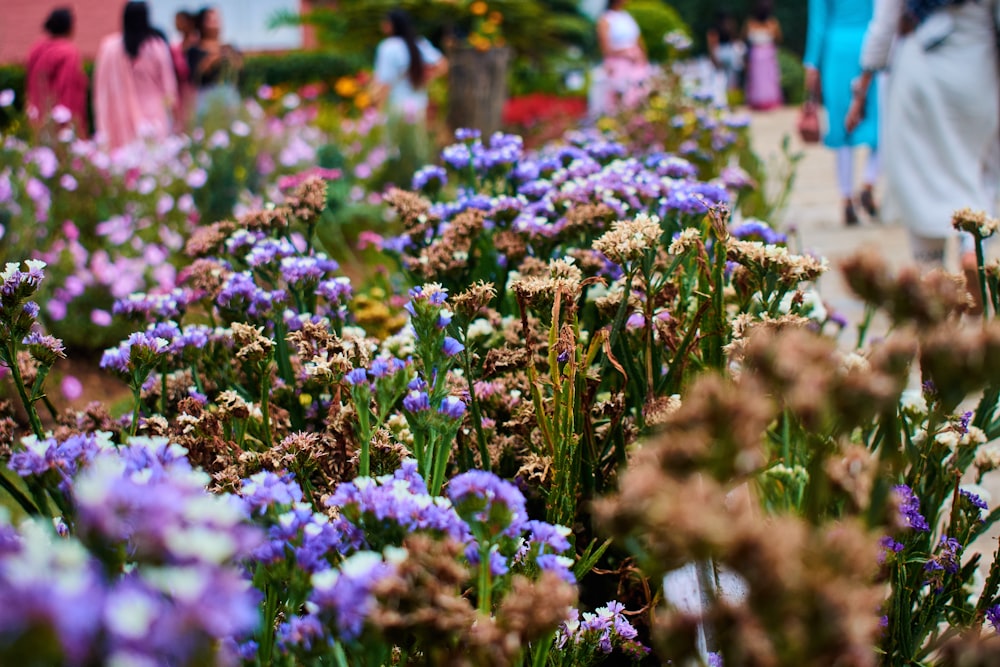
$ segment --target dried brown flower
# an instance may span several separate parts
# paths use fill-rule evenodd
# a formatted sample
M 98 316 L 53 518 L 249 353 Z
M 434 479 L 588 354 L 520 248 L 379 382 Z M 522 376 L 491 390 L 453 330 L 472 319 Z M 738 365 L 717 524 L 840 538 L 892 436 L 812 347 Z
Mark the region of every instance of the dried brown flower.
M 964 208 L 954 212 L 952 219 L 952 225 L 956 230 L 968 232 L 981 239 L 989 238 L 997 232 L 1000 228 L 1000 220 L 990 216 L 984 211 L 974 211 L 968 208 Z
M 189 257 L 196 258 L 217 254 L 222 248 L 224 242 L 229 235 L 238 228 L 237 223 L 229 220 L 225 220 L 206 226 L 201 226 L 195 229 L 185 246 L 185 252 Z
M 452 300 L 453 307 L 455 308 L 456 312 L 460 313 L 470 320 L 479 315 L 481 311 L 489 305 L 496 296 L 496 290 L 493 283 L 479 281 L 472 285 L 466 290 L 456 295 Z
M 317 176 L 311 176 L 298 186 L 286 199 L 286 207 L 295 218 L 306 224 L 312 224 L 321 216 L 326 207 L 327 201 L 327 184 L 325 180 Z
M 606 232 L 593 243 L 593 248 L 606 256 L 612 261 L 620 265 L 628 264 L 640 258 L 648 251 L 655 250 L 663 233 L 659 218 L 655 216 L 649 216 L 641 213 L 632 220 L 620 220 L 613 223 L 611 230 Z
M 238 322 L 231 325 L 234 341 L 237 348 L 236 355 L 238 359 L 250 362 L 261 362 L 270 359 L 273 352 L 274 344 L 273 340 L 263 335 L 263 327 L 256 327 L 252 325 Z

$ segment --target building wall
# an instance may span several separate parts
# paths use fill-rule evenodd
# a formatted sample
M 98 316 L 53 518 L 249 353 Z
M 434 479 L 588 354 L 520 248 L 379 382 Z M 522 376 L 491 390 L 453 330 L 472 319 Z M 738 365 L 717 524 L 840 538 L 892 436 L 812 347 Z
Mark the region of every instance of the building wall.
M 0 63 L 12 63 L 23 62 L 31 45 L 43 34 L 42 25 L 51 10 L 58 6 L 73 6 L 76 17 L 76 32 L 74 39 L 87 59 L 94 58 L 101 39 L 106 35 L 120 30 L 121 11 L 125 0 L 0 0 Z M 282 50 L 306 47 L 302 29 L 294 28 L 269 30 L 267 25 L 277 10 L 295 11 L 301 7 L 301 0 L 149 0 L 155 24 L 173 38 L 173 14 L 180 9 L 194 9 L 207 3 L 219 9 L 223 16 L 224 38 L 243 50 L 254 51 L 275 49 Z

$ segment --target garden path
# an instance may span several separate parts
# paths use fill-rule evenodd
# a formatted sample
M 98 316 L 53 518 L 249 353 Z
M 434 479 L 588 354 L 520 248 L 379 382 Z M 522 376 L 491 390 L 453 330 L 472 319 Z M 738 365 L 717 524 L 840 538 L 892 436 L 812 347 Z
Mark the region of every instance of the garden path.
M 876 248 L 895 270 L 910 263 L 910 253 L 906 231 L 901 224 L 872 222 L 862 218 L 862 225 L 848 228 L 843 225 L 841 202 L 836 182 L 834 153 L 821 145 L 805 146 L 799 139 L 796 132 L 798 109 L 789 107 L 769 112 L 753 113 L 751 117 L 751 140 L 757 153 L 767 162 L 780 159 L 783 137 L 790 134 L 793 151 L 803 151 L 803 158 L 798 164 L 797 175 L 786 210 L 772 224 L 782 230 L 794 225 L 797 230 L 802 249 L 830 259 L 831 271 L 820 280 L 819 291 L 825 303 L 853 325 L 862 320 L 863 306 L 849 291 L 837 266 L 838 261 L 867 246 Z M 973 548 L 984 554 L 984 576 L 1000 535 L 1000 524 L 995 526 L 973 544 Z M 1000 470 L 986 475 L 982 483 L 991 498 L 985 498 L 992 508 L 1000 501 Z M 870 334 L 877 336 L 886 332 L 886 321 L 875 321 Z M 844 345 L 854 345 L 855 330 L 850 328 L 841 336 Z M 1000 256 L 1000 247 L 995 243 L 986 249 L 988 257 Z M 860 174 L 864 152 L 857 151 L 856 173 Z M 957 257 L 953 255 L 948 258 L 948 269 L 957 271 Z M 919 387 L 919 378 L 915 376 L 911 384 Z

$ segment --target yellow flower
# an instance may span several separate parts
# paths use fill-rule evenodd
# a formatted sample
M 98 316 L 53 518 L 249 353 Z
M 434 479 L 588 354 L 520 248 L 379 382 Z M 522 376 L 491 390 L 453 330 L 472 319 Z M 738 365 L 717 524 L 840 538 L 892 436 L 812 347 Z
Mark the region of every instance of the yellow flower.
M 312 396 L 306 393 L 304 393 L 299 396 L 299 400 L 300 404 L 304 407 L 308 407 L 312 402 Z
M 474 35 L 470 35 L 469 40 L 471 46 L 480 51 L 487 51 L 490 47 L 490 41 L 482 36 L 477 34 L 472 34 Z
M 354 103 L 355 107 L 359 109 L 363 109 L 368 108 L 371 104 L 371 100 L 370 95 L 366 92 L 360 92 L 354 99 Z
M 478 0 L 470 5 L 470 11 L 473 15 L 477 16 L 481 16 L 486 14 L 488 10 L 487 3 L 480 0 Z
M 344 76 L 338 79 L 335 84 L 334 89 L 337 94 L 342 97 L 352 97 L 358 90 L 357 84 L 352 77 Z
M 488 35 L 493 34 L 496 30 L 496 25 L 490 22 L 485 22 L 482 27 L 482 32 Z

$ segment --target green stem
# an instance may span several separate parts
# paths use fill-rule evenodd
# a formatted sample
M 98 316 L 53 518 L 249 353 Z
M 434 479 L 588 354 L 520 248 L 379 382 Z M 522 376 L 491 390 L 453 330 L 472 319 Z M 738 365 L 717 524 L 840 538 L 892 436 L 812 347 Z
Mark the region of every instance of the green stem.
M 445 473 L 447 469 L 447 464 L 450 458 L 450 453 L 452 438 L 447 438 L 438 436 L 434 438 L 433 451 L 433 467 L 431 481 L 429 487 L 429 491 L 432 496 L 439 495 L 444 482 Z
M 989 315 L 989 306 L 988 295 L 986 285 L 985 262 L 982 239 L 978 232 L 975 236 L 975 248 L 977 267 L 977 275 L 981 297 L 982 311 L 982 315 L 984 322 L 988 321 Z
M 3 473 L 0 473 L 0 484 L 22 508 L 28 515 L 36 516 L 40 514 L 40 511 Z
M 17 392 L 27 413 L 33 433 L 40 439 L 44 439 L 44 432 L 39 418 L 35 410 L 32 402 L 26 392 L 23 380 L 17 361 L 17 353 L 16 346 L 13 342 L 9 340 L 7 354 L 8 367 L 10 368 Z
M 141 393 L 141 385 L 137 387 L 133 387 L 133 407 L 131 424 L 130 429 L 130 437 L 134 437 L 137 432 L 139 420 Z
M 165 364 L 160 367 L 161 383 L 161 408 L 160 408 L 162 416 L 166 417 L 167 413 L 167 376 Z
M 277 616 L 279 603 L 274 585 L 270 583 L 266 587 L 264 622 L 261 632 L 259 658 L 260 656 L 262 666 L 267 666 L 272 664 L 274 640 L 274 623 Z
M 367 405 L 363 406 L 358 405 L 357 409 L 359 421 L 360 448 L 359 461 L 359 476 L 366 477 L 370 477 L 370 443 L 371 439 L 370 418 L 370 413 Z
M 471 362 L 467 340 L 463 354 L 463 363 L 465 375 L 469 384 L 470 406 L 481 460 L 480 464 L 483 470 L 489 472 L 491 469 L 491 463 L 487 444 L 485 434 L 482 428 L 479 401 L 475 392 L 473 378 L 471 370 Z
M 491 588 L 489 555 L 490 553 L 489 544 L 480 547 L 480 558 L 478 578 L 478 607 L 479 611 L 488 616 L 491 612 Z
M 270 392 L 269 381 L 268 363 L 263 363 L 261 371 L 261 407 L 263 431 L 264 443 L 269 450 L 272 446 L 272 439 L 270 422 L 269 395 Z

